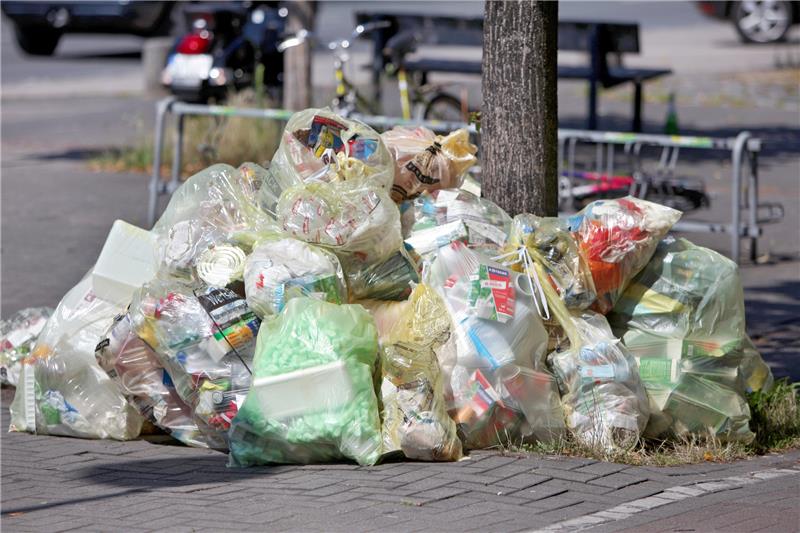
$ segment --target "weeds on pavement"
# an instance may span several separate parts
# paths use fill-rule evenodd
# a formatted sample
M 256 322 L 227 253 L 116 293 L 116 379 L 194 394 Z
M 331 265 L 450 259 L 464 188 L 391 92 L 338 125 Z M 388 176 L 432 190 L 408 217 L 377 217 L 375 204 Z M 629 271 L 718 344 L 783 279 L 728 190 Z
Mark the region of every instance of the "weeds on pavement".
M 752 393 L 748 398 L 751 412 L 751 430 L 756 433 L 756 437 L 750 447 L 754 453 L 761 453 L 794 447 L 800 447 L 800 407 L 798 407 L 798 396 L 800 392 L 800 383 L 790 383 L 786 378 L 776 382 L 769 391 Z
M 791 384 L 785 379 L 779 381 L 767 392 L 751 393 L 748 398 L 751 412 L 750 428 L 756 435 L 752 443 L 724 442 L 713 435 L 673 436 L 668 440 L 643 439 L 630 449 L 619 449 L 610 451 L 599 445 L 594 446 L 578 440 L 569 433 L 555 438 L 548 442 L 518 443 L 507 442 L 499 447 L 506 453 L 526 453 L 551 456 L 585 457 L 605 461 L 641 466 L 669 466 L 707 462 L 725 462 L 771 452 L 800 447 L 800 409 L 798 399 L 800 384 Z

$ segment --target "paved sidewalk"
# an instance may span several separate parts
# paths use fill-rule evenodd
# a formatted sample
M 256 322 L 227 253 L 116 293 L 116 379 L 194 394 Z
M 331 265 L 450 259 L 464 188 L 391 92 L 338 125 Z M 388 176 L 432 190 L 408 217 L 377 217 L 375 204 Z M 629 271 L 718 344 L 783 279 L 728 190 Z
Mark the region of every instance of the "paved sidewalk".
M 667 468 L 644 468 L 599 462 L 587 459 L 504 455 L 491 451 L 474 452 L 468 460 L 452 464 L 397 462 L 371 467 L 343 464 L 228 469 L 223 453 L 141 441 L 126 442 L 94 441 L 10 433 L 2 435 L 2 515 L 0 526 L 3 531 L 148 531 L 256 531 L 525 531 L 536 530 L 571 531 L 593 527 L 600 531 L 794 531 L 800 529 L 800 451 L 730 464 L 706 464 Z M 2 427 L 8 427 L 9 389 L 3 391 Z

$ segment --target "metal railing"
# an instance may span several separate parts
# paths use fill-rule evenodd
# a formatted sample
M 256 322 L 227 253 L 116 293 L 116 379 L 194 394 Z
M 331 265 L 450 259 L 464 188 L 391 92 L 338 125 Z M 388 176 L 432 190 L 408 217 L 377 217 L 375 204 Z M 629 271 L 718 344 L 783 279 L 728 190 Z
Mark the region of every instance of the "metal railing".
M 750 239 L 750 258 L 755 261 L 759 237 L 763 234 L 763 225 L 780 221 L 784 215 L 782 205 L 774 203 L 759 203 L 758 156 L 762 143 L 748 132 L 741 132 L 737 137 L 727 138 L 658 135 L 564 129 L 558 129 L 559 175 L 573 175 L 576 163 L 576 147 L 580 143 L 594 144 L 596 153 L 595 168 L 609 176 L 613 175 L 617 150 L 621 146 L 628 158 L 633 160 L 635 165 L 640 164 L 642 148 L 657 147 L 661 149 L 660 169 L 674 167 L 680 149 L 729 151 L 731 159 L 731 220 L 717 222 L 681 221 L 673 228 L 678 232 L 696 232 L 729 233 L 731 240 L 731 257 L 738 262 L 743 238 Z M 149 184 L 148 223 L 151 227 L 156 220 L 160 196 L 170 196 L 180 184 L 180 175 L 183 162 L 184 120 L 186 116 L 242 117 L 286 122 L 294 112 L 282 109 L 260 109 L 183 103 L 171 97 L 157 102 L 156 113 L 153 170 Z M 477 135 L 474 125 L 450 121 L 424 121 L 406 120 L 395 117 L 354 114 L 350 116 L 380 130 L 400 125 L 424 126 L 436 132 L 446 132 L 465 127 Z M 173 152 L 171 171 L 168 181 L 164 181 L 160 171 L 164 156 L 166 121 L 168 114 L 175 117 Z

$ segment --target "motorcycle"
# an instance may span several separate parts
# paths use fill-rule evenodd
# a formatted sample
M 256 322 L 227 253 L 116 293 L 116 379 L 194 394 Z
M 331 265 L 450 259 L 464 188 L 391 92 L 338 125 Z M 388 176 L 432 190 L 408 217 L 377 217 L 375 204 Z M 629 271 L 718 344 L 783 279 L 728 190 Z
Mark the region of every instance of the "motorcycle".
M 229 92 L 262 83 L 268 92 L 279 93 L 283 76 L 283 57 L 277 46 L 284 31 L 288 11 L 277 2 L 239 2 L 205 3 L 185 5 L 184 14 L 189 31 L 178 39 L 168 57 L 167 65 L 162 72 L 162 82 L 174 95 L 183 100 L 195 102 L 219 101 L 224 99 Z M 263 79 L 256 81 L 256 74 L 263 71 Z

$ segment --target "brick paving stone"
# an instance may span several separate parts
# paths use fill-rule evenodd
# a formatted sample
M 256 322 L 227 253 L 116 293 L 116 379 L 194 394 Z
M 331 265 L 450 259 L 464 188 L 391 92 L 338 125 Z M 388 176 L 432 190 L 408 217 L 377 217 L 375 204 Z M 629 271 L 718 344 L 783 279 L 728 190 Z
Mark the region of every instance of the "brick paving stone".
M 648 478 L 624 473 L 615 473 L 608 475 L 587 481 L 589 484 L 601 486 L 614 489 L 620 489 L 632 485 L 643 482 L 648 480 Z
M 528 488 L 552 479 L 551 477 L 535 474 L 525 473 L 503 479 L 497 482 L 499 486 L 512 488 L 518 490 Z
M 553 479 L 533 487 L 533 489 L 538 488 L 556 490 L 567 490 L 572 492 L 598 494 L 598 495 L 611 494 L 614 489 L 590 485 L 583 483 L 572 481 L 557 479 Z
M 556 484 L 552 484 L 551 480 L 521 491 L 518 491 L 518 494 L 524 494 L 524 497 L 535 501 L 561 494 L 567 493 L 568 489 Z
M 3 530 L 49 530 L 43 517 L 54 517 L 86 530 L 155 529 L 243 530 L 408 531 L 530 530 L 554 522 L 576 518 L 632 500 L 648 498 L 680 482 L 698 480 L 713 484 L 733 475 L 749 476 L 749 472 L 773 465 L 784 468 L 793 464 L 789 457 L 724 466 L 716 470 L 653 471 L 574 458 L 504 455 L 491 451 L 475 452 L 470 460 L 449 464 L 433 464 L 393 462 L 367 468 L 348 463 L 327 465 L 283 466 L 229 470 L 223 453 L 138 442 L 75 441 L 63 438 L 14 435 L 13 439 L 2 438 L 3 463 L 2 510 L 27 509 L 25 521 L 2 516 Z M 714 504 L 735 497 L 746 501 L 743 490 L 732 489 L 666 504 L 642 513 L 668 517 L 670 513 L 690 513 L 692 499 Z M 762 500 L 748 505 L 766 507 L 785 522 L 792 510 L 791 485 L 784 480 L 762 482 L 761 487 L 777 482 L 782 491 L 770 491 Z M 36 454 L 27 450 L 27 442 L 33 443 Z
M 496 468 L 514 463 L 518 458 L 495 455 L 489 455 L 474 463 L 467 461 L 459 464 L 461 468 L 478 471 L 486 473 L 486 472 Z
M 550 477 L 558 479 L 581 482 L 582 483 L 590 481 L 598 477 L 598 474 L 579 472 L 576 470 L 562 470 L 554 468 L 537 468 L 532 472 L 538 475 Z
M 537 519 L 541 520 L 543 525 L 567 520 L 592 513 L 599 510 L 603 507 L 599 504 L 588 502 L 581 502 L 575 504 L 548 511 L 543 512 L 537 515 Z
M 550 511 L 580 504 L 587 500 L 582 496 L 583 495 L 565 492 L 531 502 L 528 506 L 535 509 L 539 510 L 539 512 Z
M 412 494 L 433 489 L 447 485 L 453 482 L 453 480 L 448 478 L 430 477 L 429 478 L 410 483 L 403 486 L 403 488 L 409 491 L 409 494 Z
M 645 481 L 644 482 L 630 485 L 618 490 L 611 492 L 610 494 L 618 498 L 625 500 L 631 500 L 651 496 L 667 488 L 667 485 L 659 482 Z
M 575 472 L 594 474 L 598 476 L 604 476 L 616 473 L 630 468 L 630 466 L 622 464 L 601 462 L 595 462 L 575 469 Z
M 438 509 L 441 513 L 451 512 L 464 507 L 475 505 L 482 502 L 480 495 L 470 493 L 467 495 L 461 495 L 455 496 L 446 500 L 432 500 L 424 504 L 425 509 L 426 508 Z
M 448 486 L 438 488 L 420 492 L 415 494 L 416 497 L 428 500 L 443 500 L 451 498 L 455 496 L 467 493 L 469 491 Z
M 507 464 L 490 470 L 484 471 L 483 474 L 489 476 L 494 477 L 499 479 L 503 479 L 522 474 L 531 472 L 532 468 L 526 464 L 521 460 L 517 460 L 512 463 Z

